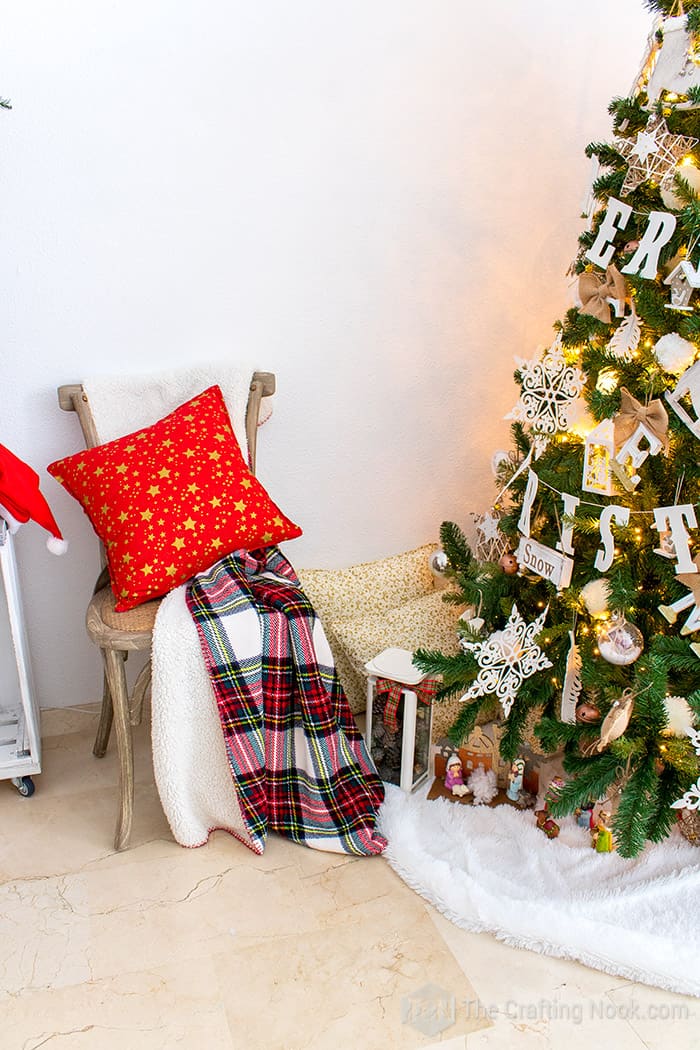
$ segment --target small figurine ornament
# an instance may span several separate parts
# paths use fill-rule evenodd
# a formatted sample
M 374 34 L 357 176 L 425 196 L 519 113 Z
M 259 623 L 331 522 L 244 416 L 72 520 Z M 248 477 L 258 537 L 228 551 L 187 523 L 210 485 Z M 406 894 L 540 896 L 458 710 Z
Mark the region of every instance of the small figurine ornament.
M 508 777 L 509 785 L 506 793 L 509 800 L 516 802 L 519 800 L 523 782 L 525 763 L 522 758 L 517 758 L 512 764 Z
M 614 848 L 612 832 L 609 826 L 610 813 L 607 811 L 601 811 L 598 816 L 596 824 L 591 833 L 592 840 L 591 845 L 596 851 L 605 853 L 612 852 Z
M 562 777 L 555 776 L 551 782 L 544 797 L 543 808 L 535 813 L 537 827 L 544 831 L 544 832 L 550 840 L 559 836 L 560 828 L 549 813 L 549 805 L 557 799 L 565 783 Z
M 445 780 L 445 787 L 455 796 L 462 797 L 469 793 L 469 789 L 464 783 L 462 763 L 458 755 L 454 752 L 447 761 Z
M 589 801 L 583 806 L 576 809 L 575 814 L 578 825 L 591 831 L 594 829 L 594 801 Z

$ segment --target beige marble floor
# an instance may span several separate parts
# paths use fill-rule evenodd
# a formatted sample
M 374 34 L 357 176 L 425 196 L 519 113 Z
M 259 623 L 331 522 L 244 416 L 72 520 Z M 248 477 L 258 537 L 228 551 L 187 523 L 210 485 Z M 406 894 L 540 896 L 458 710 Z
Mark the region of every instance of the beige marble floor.
M 487 935 L 468 934 L 449 923 L 397 878 L 382 858 L 352 859 L 314 852 L 272 836 L 261 859 L 222 832 L 200 849 L 184 850 L 173 842 L 153 783 L 147 722 L 136 733 L 137 791 L 132 849 L 116 855 L 111 847 L 115 808 L 116 765 L 112 753 L 99 762 L 90 754 L 97 713 L 92 707 L 43 714 L 43 771 L 32 799 L 22 799 L 8 782 L 0 782 L 0 1047 L 4 1050 L 172 1050 L 337 1050 L 341 1047 L 362 1050 L 440 1046 L 444 1050 L 537 1050 L 615 1045 L 618 1050 L 700 1047 L 700 1003 L 626 982 L 569 963 L 506 947 Z

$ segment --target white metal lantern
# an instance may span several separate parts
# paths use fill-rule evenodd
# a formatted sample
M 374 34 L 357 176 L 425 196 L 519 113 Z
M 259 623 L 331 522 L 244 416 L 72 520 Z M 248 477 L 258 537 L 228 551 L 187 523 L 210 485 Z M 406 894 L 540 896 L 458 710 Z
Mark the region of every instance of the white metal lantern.
M 382 781 L 399 785 L 403 791 L 411 792 L 427 778 L 429 771 L 432 722 L 432 695 L 420 689 L 426 676 L 413 665 L 411 652 L 398 648 L 387 648 L 365 665 L 368 676 L 367 685 L 366 744 Z

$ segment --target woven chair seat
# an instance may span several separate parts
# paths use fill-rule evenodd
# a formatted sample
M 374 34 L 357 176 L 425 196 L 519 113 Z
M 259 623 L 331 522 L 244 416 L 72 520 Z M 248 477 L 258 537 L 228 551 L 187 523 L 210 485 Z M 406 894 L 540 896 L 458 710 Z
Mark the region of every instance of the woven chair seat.
M 106 586 L 94 595 L 87 610 L 86 623 L 90 634 L 99 633 L 104 641 L 104 628 L 118 631 L 121 635 L 125 632 L 132 636 L 130 649 L 147 648 L 150 643 L 156 615 L 162 599 L 150 601 L 125 612 L 116 612 L 116 599 L 110 586 Z M 142 645 L 138 644 L 138 635 L 142 636 Z M 119 640 L 123 648 L 124 639 L 122 636 Z

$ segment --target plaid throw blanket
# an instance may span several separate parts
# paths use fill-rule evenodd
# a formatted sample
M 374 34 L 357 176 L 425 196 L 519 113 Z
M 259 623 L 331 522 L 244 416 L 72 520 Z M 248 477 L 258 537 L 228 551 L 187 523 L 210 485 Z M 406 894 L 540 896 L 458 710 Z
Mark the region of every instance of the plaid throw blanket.
M 385 794 L 340 685 L 323 629 L 289 562 L 276 547 L 251 552 L 236 551 L 188 583 L 185 599 L 196 626 L 217 703 L 229 763 L 253 850 L 262 854 L 268 828 L 317 849 L 365 855 L 381 853 L 387 842 L 374 831 L 377 810 Z

